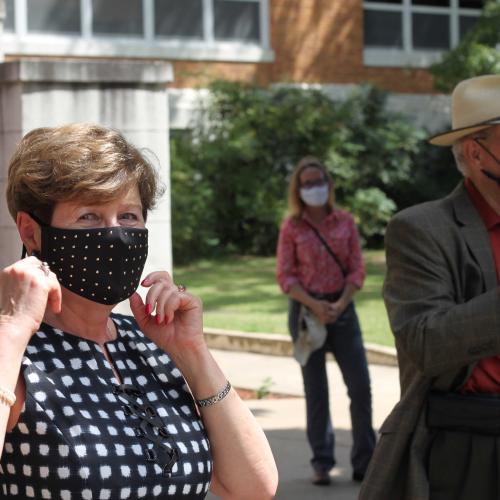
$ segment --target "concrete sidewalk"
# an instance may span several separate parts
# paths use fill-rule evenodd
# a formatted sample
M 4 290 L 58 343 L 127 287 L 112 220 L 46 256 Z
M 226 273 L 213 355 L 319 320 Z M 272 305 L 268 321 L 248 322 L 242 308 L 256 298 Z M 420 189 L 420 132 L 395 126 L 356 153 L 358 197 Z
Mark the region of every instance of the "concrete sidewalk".
M 330 393 L 330 404 L 336 436 L 336 455 L 337 465 L 332 472 L 332 485 L 327 487 L 314 486 L 310 482 L 311 469 L 309 464 L 310 452 L 305 433 L 305 409 L 300 368 L 294 358 L 251 353 L 216 350 L 211 349 L 213 354 L 231 382 L 236 387 L 251 389 L 257 389 L 263 385 L 265 379 L 269 376 L 273 383 L 271 391 L 276 393 L 287 394 L 294 397 L 279 399 L 251 400 L 245 401 L 264 429 L 269 440 L 277 463 L 280 475 L 280 482 L 276 498 L 295 500 L 317 500 L 321 499 L 354 500 L 358 497 L 359 485 L 352 482 L 349 456 L 351 444 L 351 429 L 349 411 L 349 400 L 337 363 L 328 360 L 327 365 Z M 374 425 L 377 430 L 399 398 L 398 368 L 390 366 L 370 365 L 373 400 Z M 216 499 L 214 495 L 208 495 L 208 499 Z

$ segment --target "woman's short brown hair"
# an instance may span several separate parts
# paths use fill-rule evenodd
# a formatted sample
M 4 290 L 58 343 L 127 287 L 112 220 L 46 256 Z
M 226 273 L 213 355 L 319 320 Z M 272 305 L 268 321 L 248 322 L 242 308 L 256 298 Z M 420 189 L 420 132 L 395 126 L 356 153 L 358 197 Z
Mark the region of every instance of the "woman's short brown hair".
M 333 181 L 328 171 L 318 158 L 311 156 L 304 156 L 297 164 L 290 178 L 288 194 L 288 200 L 289 212 L 292 217 L 297 219 L 301 217 L 304 209 L 305 205 L 300 196 L 300 176 L 304 171 L 306 169 L 310 167 L 316 168 L 323 172 L 325 179 L 328 183 L 329 187 L 329 197 L 327 203 L 327 207 L 329 211 L 333 210 L 334 202 L 334 194 Z
M 118 131 L 98 125 L 85 123 L 76 123 L 50 128 L 39 128 L 31 131 L 23 137 L 12 157 L 9 166 L 6 196 L 10 213 L 15 221 L 18 212 L 23 211 L 37 215 L 43 222 L 50 224 L 54 208 L 58 202 L 79 200 L 87 204 L 100 204 L 113 200 L 132 185 L 137 185 L 139 191 L 145 219 L 149 210 L 153 208 L 162 191 L 157 172 L 138 149 L 131 145 Z

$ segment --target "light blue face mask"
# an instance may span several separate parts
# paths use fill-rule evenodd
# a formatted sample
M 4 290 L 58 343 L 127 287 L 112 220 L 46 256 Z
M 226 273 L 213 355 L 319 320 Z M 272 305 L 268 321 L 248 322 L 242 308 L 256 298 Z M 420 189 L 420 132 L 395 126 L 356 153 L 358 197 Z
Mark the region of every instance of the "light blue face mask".
M 320 186 L 316 186 L 308 188 L 300 188 L 300 197 L 305 204 L 312 207 L 320 207 L 326 204 L 328 200 L 329 192 L 329 188 L 328 184 Z

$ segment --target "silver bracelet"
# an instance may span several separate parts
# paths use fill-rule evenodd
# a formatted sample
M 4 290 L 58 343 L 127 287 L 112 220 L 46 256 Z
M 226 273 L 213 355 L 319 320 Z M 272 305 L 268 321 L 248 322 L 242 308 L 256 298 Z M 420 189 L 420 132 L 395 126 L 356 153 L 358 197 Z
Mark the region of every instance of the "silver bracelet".
M 231 385 L 229 381 L 228 381 L 224 388 L 218 393 L 208 398 L 199 400 L 195 400 L 198 407 L 205 407 L 213 405 L 225 398 L 229 392 L 231 388 Z

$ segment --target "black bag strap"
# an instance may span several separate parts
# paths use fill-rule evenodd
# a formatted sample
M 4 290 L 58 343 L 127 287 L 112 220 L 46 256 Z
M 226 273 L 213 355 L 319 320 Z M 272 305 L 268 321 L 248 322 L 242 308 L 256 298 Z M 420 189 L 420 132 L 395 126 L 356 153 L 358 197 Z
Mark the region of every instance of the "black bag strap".
M 344 278 L 347 276 L 347 273 L 336 254 L 333 251 L 317 229 L 310 223 L 307 220 L 303 219 L 303 220 L 313 231 L 335 261 L 341 270 L 342 273 Z

